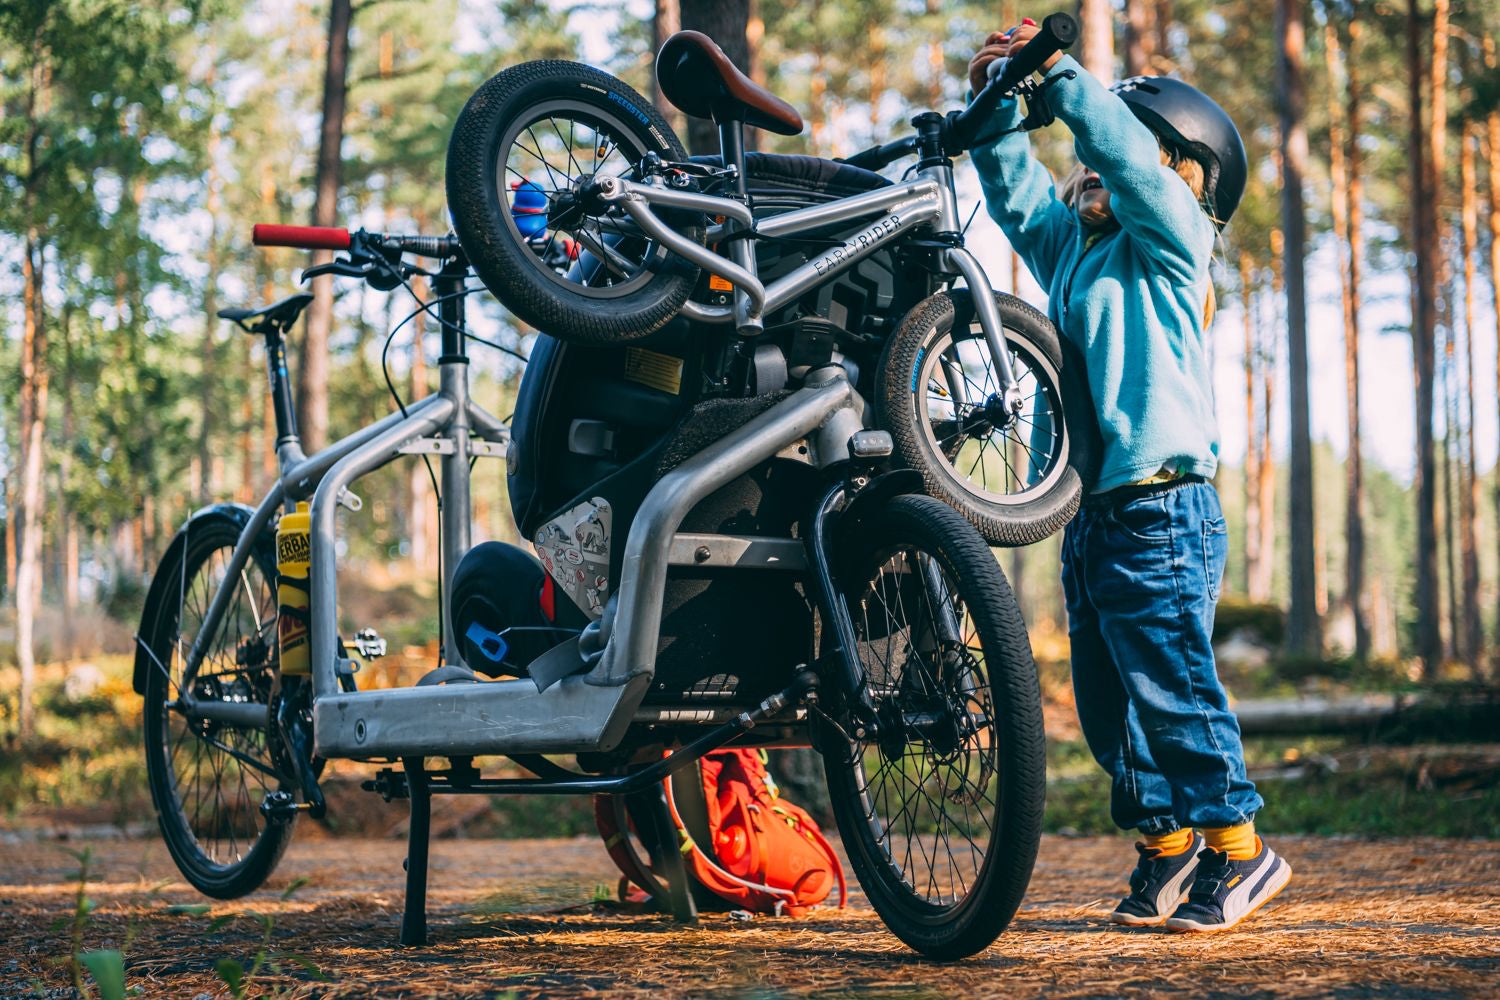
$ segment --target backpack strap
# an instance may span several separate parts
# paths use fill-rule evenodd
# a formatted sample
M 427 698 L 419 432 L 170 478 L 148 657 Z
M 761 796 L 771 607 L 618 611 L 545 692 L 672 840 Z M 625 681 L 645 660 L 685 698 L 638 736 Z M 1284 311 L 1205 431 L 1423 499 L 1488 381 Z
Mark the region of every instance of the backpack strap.
M 622 796 L 597 794 L 593 796 L 595 824 L 610 858 L 627 882 L 634 885 L 653 899 L 660 901 L 664 898 L 660 884 L 641 861 L 630 843 L 626 827 L 629 823 Z M 630 902 L 626 885 L 621 885 L 619 895 L 622 902 Z

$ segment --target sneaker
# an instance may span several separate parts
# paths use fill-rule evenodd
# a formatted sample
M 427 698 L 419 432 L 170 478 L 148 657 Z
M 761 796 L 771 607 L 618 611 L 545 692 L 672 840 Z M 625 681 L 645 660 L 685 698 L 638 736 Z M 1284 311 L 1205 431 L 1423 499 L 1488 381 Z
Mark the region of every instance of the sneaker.
M 1191 846 L 1179 854 L 1164 856 L 1138 842 L 1135 846 L 1140 857 L 1129 881 L 1131 891 L 1108 917 L 1112 923 L 1128 926 L 1157 926 L 1163 924 L 1185 897 L 1199 865 L 1199 856 L 1204 844 L 1203 836 L 1195 832 Z
M 1227 853 L 1206 849 L 1200 854 L 1196 877 L 1186 902 L 1180 905 L 1164 925 L 1170 930 L 1188 932 L 1213 932 L 1226 930 L 1235 926 L 1278 894 L 1291 879 L 1291 866 L 1257 837 L 1258 854 L 1248 860 L 1229 860 Z

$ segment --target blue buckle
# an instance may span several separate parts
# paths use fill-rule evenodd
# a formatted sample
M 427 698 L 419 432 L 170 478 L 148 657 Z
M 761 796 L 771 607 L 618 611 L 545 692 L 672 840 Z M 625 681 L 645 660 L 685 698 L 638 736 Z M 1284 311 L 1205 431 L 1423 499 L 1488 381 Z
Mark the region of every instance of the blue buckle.
M 465 633 L 465 639 L 487 659 L 492 663 L 499 664 L 503 662 L 508 646 L 501 634 L 494 632 L 476 621 L 470 624 Z

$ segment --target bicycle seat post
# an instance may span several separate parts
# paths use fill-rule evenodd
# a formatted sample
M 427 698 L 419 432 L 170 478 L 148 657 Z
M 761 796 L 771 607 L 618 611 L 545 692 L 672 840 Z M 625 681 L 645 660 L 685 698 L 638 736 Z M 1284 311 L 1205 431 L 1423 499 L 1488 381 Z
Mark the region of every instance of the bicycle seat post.
M 283 473 L 305 457 L 301 445 L 292 388 L 287 364 L 284 335 L 291 322 L 284 324 L 268 318 L 259 329 L 264 335 L 268 379 L 276 427 L 275 448 L 279 466 Z
M 725 117 L 717 123 L 723 166 L 734 169 L 733 185 L 734 197 L 743 202 L 748 202 L 748 191 L 744 134 L 745 124 L 741 117 Z M 736 327 L 742 336 L 755 337 L 763 331 L 762 316 L 749 317 L 750 301 L 744 290 L 736 289 L 735 294 Z M 729 243 L 729 259 L 756 275 L 756 261 L 753 244 L 750 240 L 740 239 Z M 726 220 L 733 227 L 733 220 Z

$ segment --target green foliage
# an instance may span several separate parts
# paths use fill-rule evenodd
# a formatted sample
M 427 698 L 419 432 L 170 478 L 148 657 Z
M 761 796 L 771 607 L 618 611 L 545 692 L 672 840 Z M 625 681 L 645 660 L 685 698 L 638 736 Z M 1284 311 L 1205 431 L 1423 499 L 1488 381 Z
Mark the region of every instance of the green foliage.
M 241 1000 L 253 996 L 285 996 L 295 992 L 296 987 L 284 986 L 262 987 L 256 980 L 268 974 L 277 976 L 291 974 L 297 969 L 304 977 L 321 982 L 331 982 L 332 978 L 307 957 L 300 954 L 276 951 L 271 946 L 276 920 L 270 915 L 239 912 L 217 916 L 208 923 L 207 933 L 214 934 L 237 920 L 253 922 L 260 930 L 257 949 L 248 966 L 234 957 L 221 957 L 215 961 L 215 972 L 228 988 L 234 1000 Z M 289 899 L 309 881 L 305 877 L 293 881 L 281 894 L 281 900 Z
M 1460 755 L 1435 746 L 1414 758 L 1398 758 L 1371 748 L 1371 764 L 1332 771 L 1315 769 L 1256 780 L 1266 806 L 1257 817 L 1257 828 L 1265 833 L 1361 836 L 1494 838 L 1500 835 L 1500 785 L 1492 765 L 1486 770 L 1447 766 L 1453 777 L 1445 778 L 1445 762 Z M 1049 746 L 1049 781 L 1044 825 L 1047 832 L 1092 835 L 1120 833 L 1109 818 L 1109 778 L 1093 762 L 1082 742 L 1062 742 Z M 1253 771 L 1280 759 L 1284 742 L 1251 741 L 1245 749 Z M 1338 749 L 1338 743 L 1323 741 L 1321 752 Z
M 80 961 L 93 978 L 98 989 L 100 1000 L 123 1000 L 126 995 L 124 960 L 122 954 L 115 950 L 86 952 L 80 956 Z

